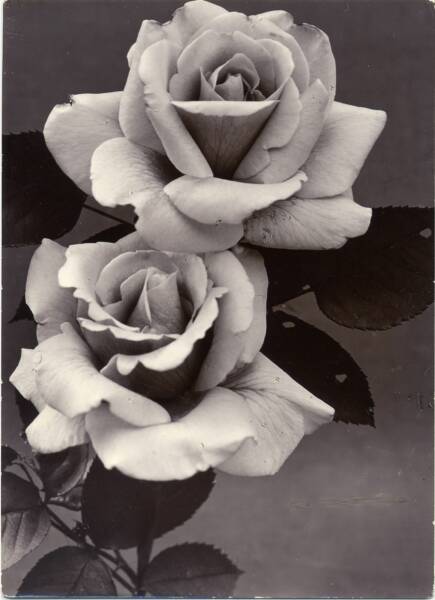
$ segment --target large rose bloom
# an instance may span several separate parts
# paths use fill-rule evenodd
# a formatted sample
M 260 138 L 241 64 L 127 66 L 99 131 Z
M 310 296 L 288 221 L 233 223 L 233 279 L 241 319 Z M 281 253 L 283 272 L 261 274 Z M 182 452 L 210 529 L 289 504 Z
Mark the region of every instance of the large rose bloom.
M 267 278 L 261 257 L 254 250 L 240 249 L 198 256 L 147 250 L 137 232 L 117 242 L 73 245 L 67 249 L 46 239 L 32 257 L 26 288 L 26 299 L 38 324 L 38 346 L 32 350 L 23 349 L 20 363 L 10 379 L 19 391 L 36 406 L 40 414 L 25 431 L 32 448 L 45 454 L 90 441 L 107 469 L 115 467 L 131 477 L 153 480 L 184 479 L 211 466 L 236 475 L 264 475 L 276 472 L 303 436 L 332 419 L 333 409 L 309 393 L 259 352 L 265 336 Z
M 105 206 L 132 204 L 138 216 L 137 229 L 152 248 L 195 253 L 230 248 L 243 238 L 251 244 L 281 248 L 316 249 L 341 247 L 348 238 L 364 234 L 369 225 L 372 211 L 353 202 L 351 188 L 371 148 L 385 125 L 386 113 L 335 102 L 335 62 L 327 35 L 313 25 L 294 25 L 291 15 L 284 11 L 273 11 L 249 17 L 201 0 L 193 0 L 176 11 L 172 20 L 162 25 L 154 21 L 143 21 L 137 40 L 128 54 L 130 70 L 123 92 L 73 95 L 70 104 L 55 107 L 48 119 L 44 131 L 47 144 L 60 166 L 78 185 Z

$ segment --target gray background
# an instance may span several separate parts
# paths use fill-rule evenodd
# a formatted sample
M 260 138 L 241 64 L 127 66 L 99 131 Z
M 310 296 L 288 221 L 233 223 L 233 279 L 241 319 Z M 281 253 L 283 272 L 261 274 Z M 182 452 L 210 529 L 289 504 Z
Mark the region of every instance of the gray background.
M 314 597 L 318 596 L 425 597 L 432 595 L 433 496 L 432 311 L 428 310 L 412 321 L 385 332 L 363 332 L 339 327 L 321 314 L 311 293 L 291 303 L 290 311 L 331 335 L 353 356 L 368 377 L 375 404 L 376 429 L 334 423 L 304 440 L 277 476 L 270 478 L 238 478 L 219 474 L 212 496 L 191 521 L 157 542 L 156 549 L 187 541 L 204 541 L 220 547 L 244 570 L 234 594 L 242 596 Z M 433 6 L 429 2 L 363 1 L 239 1 L 219 3 L 230 9 L 251 13 L 280 8 L 290 10 L 298 22 L 311 22 L 324 29 L 330 36 L 338 68 L 338 101 L 387 110 L 388 123 L 355 186 L 357 201 L 371 206 L 400 205 L 430 205 L 432 196 L 433 42 Z M 54 103 L 64 102 L 71 93 L 121 90 L 127 74 L 126 54 L 143 18 L 168 19 L 178 2 L 158 0 L 128 1 L 13 1 L 4 6 L 4 132 L 18 132 L 41 128 Z M 6 382 L 17 362 L 20 347 L 32 345 L 32 325 L 24 321 L 8 324 L 23 294 L 28 263 L 35 247 L 4 250 L 4 283 L 3 378 Z M 43 547 L 3 574 L 3 592 L 12 595 L 21 579 L 38 557 L 65 541 L 53 531 Z M 17 416 L 12 388 L 7 382 L 3 391 L 3 441 L 16 447 Z M 111 225 L 113 221 L 86 213 L 61 243 L 77 242 L 91 233 Z

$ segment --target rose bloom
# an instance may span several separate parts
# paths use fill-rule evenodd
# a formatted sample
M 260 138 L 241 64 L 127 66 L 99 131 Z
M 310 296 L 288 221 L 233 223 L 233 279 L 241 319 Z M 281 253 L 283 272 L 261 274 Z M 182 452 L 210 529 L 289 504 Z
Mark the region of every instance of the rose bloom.
M 366 233 L 371 217 L 371 209 L 359 206 L 352 200 L 352 186 L 370 150 L 385 125 L 386 113 L 335 102 L 336 73 L 335 62 L 327 35 L 312 25 L 295 25 L 289 13 L 279 10 L 248 17 L 202 0 L 195 0 L 178 9 L 170 22 L 163 24 L 148 20 L 143 21 L 137 40 L 128 53 L 130 70 L 123 92 L 72 95 L 70 104 L 54 107 L 43 130 L 48 146 L 61 168 L 84 190 L 106 206 L 133 205 L 139 219 L 135 225 L 149 246 L 157 249 L 187 252 L 202 252 L 228 249 L 242 239 L 255 245 L 299 249 L 324 249 L 341 247 L 347 239 Z
M 20 362 L 10 381 L 40 412 L 25 432 L 30 444 L 37 452 L 50 453 L 90 441 L 106 468 L 115 468 L 132 477 L 151 480 L 183 479 L 212 467 L 238 475 L 267 475 L 277 471 L 304 435 L 332 418 L 334 409 L 313 396 L 259 352 L 265 336 L 267 279 L 263 261 L 256 251 L 242 248 L 199 256 L 149 250 L 136 232 L 115 243 L 88 243 L 64 247 L 45 239 L 32 258 L 26 286 L 26 300 L 37 322 L 38 345 L 34 350 L 23 349 Z

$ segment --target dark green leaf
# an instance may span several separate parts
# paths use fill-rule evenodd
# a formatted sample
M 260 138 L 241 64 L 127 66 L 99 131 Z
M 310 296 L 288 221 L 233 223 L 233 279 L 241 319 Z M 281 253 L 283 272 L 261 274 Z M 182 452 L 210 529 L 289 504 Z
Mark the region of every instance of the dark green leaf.
M 267 335 L 262 351 L 267 356 L 299 383 L 319 398 L 335 408 L 335 420 L 349 423 L 374 426 L 373 402 L 366 377 L 350 355 L 335 341 L 323 332 L 295 317 L 279 312 L 270 312 L 268 319 Z
M 14 316 L 10 319 L 10 323 L 21 320 L 33 320 L 33 315 L 30 309 L 25 300 L 25 297 L 23 296 L 17 309 Z
M 46 454 L 38 454 L 37 458 L 39 465 L 39 470 L 41 478 L 44 484 L 44 490 L 49 498 L 62 495 L 68 492 L 82 481 L 87 467 L 89 452 L 88 443 L 71 447 L 61 452 Z
M 314 291 L 320 309 L 330 318 L 340 324 L 351 328 L 381 330 L 390 328 L 421 313 L 433 300 L 433 208 L 386 207 L 374 209 L 371 226 L 365 235 L 348 241 L 341 249 L 328 251 L 293 251 L 261 249 L 267 266 L 270 281 L 269 298 L 272 305 L 283 302 L 306 291 Z
M 207 472 L 199 473 L 188 479 L 180 481 L 172 481 L 154 484 L 156 489 L 158 502 L 157 522 L 155 527 L 154 536 L 158 537 L 180 525 L 190 518 L 201 505 L 205 502 L 213 488 L 215 475 L 211 468 Z
M 83 243 L 93 243 L 102 241 L 107 242 L 116 242 L 121 238 L 135 231 L 134 225 L 126 224 L 122 223 L 99 232 L 95 234 L 83 241 Z
M 25 577 L 18 591 L 18 595 L 50 597 L 104 596 L 109 597 L 118 595 L 109 570 L 103 561 L 99 559 L 96 553 L 85 548 L 70 546 L 64 546 L 53 551 L 43 557 Z
M 227 597 L 232 595 L 238 578 L 241 572 L 221 551 L 207 544 L 187 543 L 172 547 L 163 551 L 153 559 L 145 573 L 142 588 L 153 595 L 171 597 L 197 596 L 202 597 Z
M 60 169 L 46 146 L 42 133 L 36 132 L 3 135 L 3 244 L 8 245 L 20 245 L 39 244 L 44 237 L 57 238 L 70 231 L 78 219 L 86 196 Z
M 109 548 L 128 548 L 139 545 L 141 541 L 148 538 L 154 527 L 155 521 L 155 497 L 152 486 L 147 482 L 127 477 L 116 470 L 106 470 L 98 458 L 94 462 L 84 483 L 82 502 L 82 514 L 84 524 L 88 527 L 89 535 L 97 546 Z
M 37 547 L 45 537 L 50 527 L 50 520 L 47 512 L 41 501 L 37 488 L 32 484 L 11 473 L 4 473 L 2 479 L 2 567 L 7 569 Z
M 2 472 L 7 469 L 7 467 L 11 465 L 19 456 L 16 451 L 12 448 L 6 445 L 1 445 L 1 466 Z

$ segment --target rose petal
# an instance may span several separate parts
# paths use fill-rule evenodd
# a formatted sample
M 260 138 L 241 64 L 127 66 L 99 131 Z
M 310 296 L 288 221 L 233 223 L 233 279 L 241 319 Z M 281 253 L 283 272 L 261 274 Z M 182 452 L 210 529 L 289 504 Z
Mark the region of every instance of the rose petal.
M 132 204 L 139 218 L 135 226 L 150 246 L 164 250 L 183 252 L 198 252 L 221 250 L 235 245 L 244 234 L 241 226 L 218 225 L 208 226 L 200 224 L 187 218 L 172 205 L 163 190 L 164 185 L 174 178 L 167 160 L 150 150 L 146 150 L 132 144 L 124 138 L 119 138 L 102 145 L 94 154 L 92 162 L 93 191 L 99 201 L 108 206 L 119 204 Z
M 103 141 L 122 135 L 117 119 L 112 116 L 119 106 L 120 92 L 105 94 L 89 94 L 73 96 L 71 103 L 56 106 L 51 112 L 44 126 L 44 135 L 47 146 L 61 169 L 86 193 L 91 194 L 90 171 L 90 163 L 93 152 Z
M 227 287 L 228 292 L 220 303 L 219 314 L 213 329 L 212 345 L 203 363 L 195 384 L 195 390 L 201 391 L 212 388 L 220 384 L 234 367 L 244 347 L 244 338 L 240 334 L 247 331 L 253 321 L 254 313 L 254 301 L 255 291 L 244 268 L 233 253 L 229 252 L 206 254 L 205 261 L 209 275 L 215 285 Z
M 164 333 L 172 333 L 181 334 L 184 330 L 186 326 L 186 315 L 182 306 L 177 283 L 177 274 L 173 273 L 166 278 L 161 284 L 153 288 L 148 291 L 148 299 L 151 318 L 151 327 L 155 330 Z
M 189 75 L 194 79 L 201 70 L 205 74 L 212 71 L 227 61 L 237 53 L 245 54 L 253 63 L 260 78 L 260 88 L 266 96 L 272 94 L 275 89 L 275 74 L 274 61 L 269 52 L 256 41 L 240 31 L 234 31 L 230 33 L 221 33 L 207 29 L 187 45 L 180 54 L 177 61 L 177 72 L 185 76 Z
M 85 443 L 89 440 L 85 428 L 85 420 L 83 416 L 69 418 L 47 405 L 26 429 L 27 440 L 34 451 L 42 453 L 50 453 L 59 452 L 73 446 Z
M 239 31 L 256 40 L 267 39 L 272 39 L 281 43 L 289 49 L 292 55 L 295 66 L 292 77 L 298 88 L 301 93 L 307 88 L 309 81 L 309 69 L 307 60 L 300 46 L 293 36 L 283 30 L 273 19 L 263 18 L 258 18 L 262 15 L 256 15 L 248 17 L 244 13 L 229 12 L 219 16 L 196 32 L 193 38 L 194 40 L 201 35 L 207 30 L 211 30 L 220 33 L 231 33 L 235 31 Z
M 101 269 L 122 251 L 122 246 L 115 243 L 98 242 L 73 245 L 66 250 L 66 260 L 58 273 L 58 280 L 61 287 L 66 288 L 75 288 L 73 296 L 79 300 L 77 315 L 80 317 L 85 315 L 96 321 L 100 321 L 107 324 L 115 325 L 120 328 L 132 331 L 138 330 L 126 325 L 117 320 L 101 307 L 96 295 L 96 285 Z M 84 314 L 81 306 L 86 308 Z
M 219 84 L 215 87 L 217 92 L 225 101 L 243 101 L 245 93 L 244 86 L 242 78 L 240 74 L 236 75 L 228 75 L 228 76 L 224 83 Z
M 268 120 L 265 129 L 267 129 L 275 114 L 281 108 L 281 103 L 271 100 L 253 102 L 235 101 L 220 101 L 172 102 L 201 150 L 216 177 L 231 178 L 241 161 Z
M 300 97 L 301 109 L 299 123 L 296 131 L 288 143 L 279 148 L 271 148 L 268 152 L 268 158 L 269 164 L 249 181 L 268 184 L 291 177 L 307 160 L 313 147 L 320 135 L 324 122 L 329 99 L 328 93 L 320 80 L 316 80 Z
M 112 412 L 129 423 L 139 426 L 168 422 L 169 416 L 164 408 L 145 397 L 130 391 L 109 380 L 98 372 L 93 363 L 93 358 L 88 346 L 69 325 L 65 323 L 62 334 L 50 338 L 38 346 L 34 353 L 34 366 L 38 391 L 46 403 L 60 412 L 66 417 L 73 418 L 83 414 L 99 406 L 103 402 L 108 403 Z
M 266 333 L 266 306 L 267 300 L 268 278 L 263 258 L 259 252 L 241 246 L 234 248 L 234 253 L 246 272 L 250 281 L 253 286 L 255 294 L 253 304 L 253 319 L 248 329 L 241 334 L 242 340 L 242 350 L 237 363 L 236 368 L 251 362 L 259 352 L 263 344 Z
M 305 23 L 301 25 L 292 25 L 289 30 L 289 34 L 294 37 L 301 48 L 308 62 L 310 77 L 309 83 L 313 83 L 317 79 L 321 80 L 329 94 L 331 102 L 334 98 L 336 85 L 336 68 L 335 61 L 327 34 L 318 28 L 312 25 Z
M 121 374 L 118 370 L 116 356 L 113 356 L 101 371 L 104 376 L 124 387 L 155 400 L 159 400 L 166 408 L 172 405 L 172 409 L 183 409 L 182 403 L 184 395 L 189 392 L 198 374 L 204 356 L 208 349 L 208 339 L 204 337 L 195 340 L 190 351 L 177 366 L 164 371 L 146 368 L 139 360 L 140 356 L 136 355 L 134 368 L 128 374 Z M 185 400 L 189 400 L 188 395 Z
M 191 301 L 194 313 L 201 307 L 206 297 L 207 291 L 208 277 L 206 269 L 203 261 L 199 256 L 179 253 L 170 253 L 171 259 L 177 267 L 179 275 L 178 281 L 178 285 L 180 292 L 183 296 Z
M 168 92 L 169 81 L 176 70 L 176 64 L 180 49 L 166 40 L 161 40 L 148 47 L 144 52 L 140 60 L 139 73 L 144 85 L 144 97 L 148 116 L 164 147 L 166 154 L 177 169 L 183 173 L 204 178 L 212 174 L 209 165 L 187 130 L 177 112 L 171 104 L 171 99 Z
M 297 173 L 293 178 L 281 183 L 263 185 L 233 181 L 216 178 L 199 179 L 183 176 L 173 181 L 164 188 L 165 192 L 176 207 L 189 217 L 206 224 L 219 223 L 223 222 L 233 224 L 240 223 L 255 212 L 269 206 L 278 200 L 291 197 L 300 190 L 302 182 L 306 180 L 304 173 Z
M 325 124 L 318 140 L 308 160 L 302 168 L 308 176 L 308 180 L 297 195 L 304 198 L 317 198 L 334 196 L 343 192 L 352 186 L 360 171 L 371 149 L 384 127 L 386 120 L 386 115 L 384 111 L 374 110 L 334 102 L 326 117 Z
M 137 332 L 128 331 L 113 326 L 100 324 L 88 319 L 78 318 L 83 336 L 95 354 L 104 365 L 115 355 L 120 354 L 133 355 L 151 352 L 155 350 L 171 343 L 178 338 L 177 334 Z
M 285 31 L 287 31 L 293 23 L 293 16 L 286 11 L 282 10 L 271 10 L 251 16 L 251 19 L 256 20 L 263 20 L 265 19 L 273 23 Z
M 146 20 L 142 22 L 136 43 L 130 50 L 130 69 L 121 100 L 119 110 L 119 121 L 123 132 L 128 139 L 134 142 L 153 149 L 164 154 L 163 147 L 147 115 L 144 97 L 143 83 L 139 75 L 139 65 L 141 57 L 146 48 L 164 37 L 164 30 L 160 24 L 154 21 Z
M 116 468 L 128 476 L 140 479 L 164 481 L 192 477 L 197 471 L 204 471 L 221 463 L 238 449 L 243 441 L 252 436 L 252 430 L 245 402 L 236 394 L 228 390 L 218 388 L 206 394 L 198 406 L 180 420 L 166 425 L 141 428 L 129 426 L 115 418 L 103 407 L 89 414 L 86 419 L 86 426 L 95 450 L 106 468 Z
M 121 297 L 121 284 L 131 276 L 136 274 L 140 270 L 147 269 L 155 267 L 169 274 L 176 270 L 176 265 L 171 259 L 170 255 L 159 251 L 149 250 L 136 250 L 138 251 L 125 252 L 116 256 L 111 260 L 102 268 L 95 286 L 96 293 L 103 305 L 118 301 Z
M 243 53 L 236 53 L 224 63 L 217 67 L 210 76 L 209 79 L 210 84 L 215 88 L 220 79 L 220 83 L 224 82 L 226 77 L 231 74 L 238 74 L 242 75 L 246 82 L 252 89 L 256 88 L 260 83 L 260 78 L 256 68 L 254 62 Z
M 188 325 L 184 333 L 167 346 L 145 354 L 132 356 L 122 355 L 113 356 L 110 362 L 115 362 L 118 372 L 122 375 L 129 375 L 139 363 L 147 369 L 164 372 L 175 368 L 182 364 L 191 353 L 196 342 L 204 337 L 213 324 L 219 312 L 217 299 L 222 297 L 226 292 L 226 288 L 216 287 L 209 292 L 209 294 L 193 322 Z M 102 372 L 104 375 L 104 368 Z
M 224 8 L 213 3 L 202 0 L 193 0 L 186 3 L 175 11 L 171 21 L 163 26 L 166 36 L 172 41 L 182 46 L 184 46 L 198 29 L 211 21 L 218 16 L 227 12 Z
M 128 277 L 121 283 L 119 292 L 120 294 L 120 299 L 116 301 L 104 305 L 104 310 L 116 319 L 123 323 L 126 323 L 131 312 L 140 296 L 146 280 L 147 274 L 147 269 L 140 269 Z
M 219 465 L 219 470 L 236 475 L 258 476 L 275 474 L 288 458 L 305 434 L 313 433 L 321 424 L 330 422 L 334 414 L 334 410 L 302 387 L 264 356 L 260 354 L 253 363 L 235 377 L 230 384 L 231 389 L 245 399 L 252 413 L 251 418 L 256 430 L 255 436 L 245 441 L 239 450 L 225 462 Z
M 271 161 L 269 151 L 274 148 L 279 148 L 287 144 L 291 139 L 298 126 L 300 117 L 301 106 L 298 89 L 292 79 L 289 79 L 283 88 L 278 105 L 261 132 L 239 165 L 234 175 L 234 179 L 249 179 L 265 168 Z
M 27 278 L 25 299 L 33 314 L 38 325 L 37 332 L 38 342 L 60 333 L 60 325 L 64 322 L 68 322 L 74 325 L 77 307 L 77 302 L 74 298 L 71 290 L 60 287 L 58 280 L 58 272 L 65 261 L 65 248 L 48 239 L 44 239 L 39 247 L 34 253 L 30 264 Z
M 32 402 L 36 409 L 40 411 L 44 408 L 45 403 L 38 393 L 35 376 L 35 372 L 33 364 L 34 354 L 34 350 L 26 349 L 22 349 L 19 363 L 9 379 L 10 383 L 15 387 L 24 398 Z
M 313 199 L 300 199 L 296 198 L 278 202 L 267 209 L 256 214 L 245 223 L 245 237 L 247 241 L 255 245 L 276 248 L 312 250 L 340 248 L 350 238 L 362 235 L 366 232 L 370 224 L 372 209 L 361 206 L 353 202 L 351 192 L 349 191 L 342 195 L 331 198 Z

